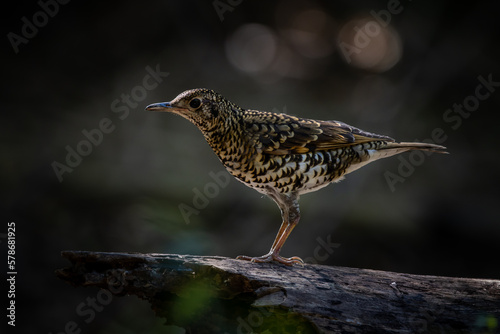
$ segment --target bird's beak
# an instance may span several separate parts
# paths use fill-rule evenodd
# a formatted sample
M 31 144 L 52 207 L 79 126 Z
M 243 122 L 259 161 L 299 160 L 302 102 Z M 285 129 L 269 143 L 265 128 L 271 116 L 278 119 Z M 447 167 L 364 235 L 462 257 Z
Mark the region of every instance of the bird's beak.
M 170 102 L 159 102 L 161 103 L 156 103 L 148 105 L 145 109 L 147 111 L 172 111 L 173 107 Z

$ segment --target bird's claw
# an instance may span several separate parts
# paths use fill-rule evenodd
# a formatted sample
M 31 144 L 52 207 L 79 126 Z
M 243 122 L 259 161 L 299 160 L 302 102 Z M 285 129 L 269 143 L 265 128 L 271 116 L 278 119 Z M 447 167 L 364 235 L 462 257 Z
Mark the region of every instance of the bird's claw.
M 258 257 L 240 256 L 239 256 L 235 259 L 249 261 L 256 263 L 262 263 L 271 262 L 275 261 L 288 266 L 292 266 L 295 264 L 299 264 L 304 267 L 305 262 L 299 257 L 293 256 L 295 257 L 286 258 L 274 253 L 270 253 L 263 256 Z

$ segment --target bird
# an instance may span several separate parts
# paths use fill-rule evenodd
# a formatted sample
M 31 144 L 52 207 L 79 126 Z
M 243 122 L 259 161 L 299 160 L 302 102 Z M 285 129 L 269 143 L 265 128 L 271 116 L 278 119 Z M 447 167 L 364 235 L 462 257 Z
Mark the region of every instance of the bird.
M 212 149 L 229 173 L 246 185 L 271 198 L 280 208 L 282 219 L 281 225 L 269 252 L 263 256 L 255 257 L 241 255 L 236 258 L 257 263 L 276 262 L 290 266 L 297 264 L 304 265 L 304 261 L 299 257 L 295 256 L 288 258 L 281 256 L 280 252 L 285 242 L 300 220 L 299 197 L 304 194 L 318 190 L 332 183 L 340 181 L 346 175 L 373 161 L 411 150 L 417 150 L 446 153 L 446 147 L 430 143 L 410 142 L 398 142 L 388 136 L 367 132 L 339 121 L 327 121 L 302 118 L 288 114 L 246 109 L 240 107 L 213 90 L 202 88 L 186 90 L 169 102 L 152 103 L 144 109 L 150 111 L 170 112 L 181 116 L 197 126 Z

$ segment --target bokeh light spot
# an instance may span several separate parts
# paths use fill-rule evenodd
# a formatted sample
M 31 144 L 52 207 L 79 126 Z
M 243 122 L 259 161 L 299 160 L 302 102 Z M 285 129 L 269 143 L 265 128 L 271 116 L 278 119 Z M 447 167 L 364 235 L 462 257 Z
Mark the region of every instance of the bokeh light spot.
M 258 24 L 246 24 L 240 28 L 226 40 L 225 46 L 226 54 L 232 65 L 241 70 L 247 72 L 259 72 L 265 70 L 272 62 L 275 57 L 276 51 L 277 40 L 274 32 L 265 26 Z
M 341 29 L 339 35 L 339 47 L 345 61 L 349 64 L 355 67 L 376 72 L 384 72 L 388 70 L 398 63 L 402 55 L 402 49 L 401 40 L 398 33 L 394 29 L 389 26 L 383 28 L 376 20 L 369 16 L 362 18 L 349 20 Z

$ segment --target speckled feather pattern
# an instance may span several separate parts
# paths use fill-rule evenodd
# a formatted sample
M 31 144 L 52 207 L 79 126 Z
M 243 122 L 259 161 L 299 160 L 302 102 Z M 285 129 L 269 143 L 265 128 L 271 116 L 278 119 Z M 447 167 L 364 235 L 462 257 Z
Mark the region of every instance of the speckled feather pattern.
M 285 114 L 243 109 L 211 90 L 205 89 L 194 89 L 182 93 L 170 102 L 159 103 L 148 106 L 147 110 L 168 111 L 178 114 L 190 121 L 198 127 L 213 150 L 228 171 L 240 181 L 273 199 L 280 208 L 283 220 L 282 224 L 269 253 L 260 257 L 239 256 L 239 259 L 260 262 L 277 261 L 287 265 L 304 264 L 299 257 L 283 258 L 279 254 L 281 248 L 300 218 L 298 199 L 301 194 L 314 191 L 339 180 L 345 175 L 373 161 L 413 149 L 432 151 L 444 153 L 444 147 L 438 145 L 421 143 L 399 143 L 389 137 L 367 132 L 338 121 L 323 121 L 301 118 Z
M 173 111 L 188 119 L 200 129 L 207 141 L 228 171 L 243 183 L 263 193 L 273 192 L 284 193 L 294 192 L 301 194 L 316 190 L 340 179 L 345 175 L 373 161 L 412 149 L 441 150 L 442 146 L 416 143 L 397 143 L 390 137 L 367 132 L 338 121 L 321 121 L 296 117 L 286 114 L 244 109 L 229 101 L 216 92 L 206 89 L 194 89 L 183 92 L 170 103 L 179 107 L 181 111 Z M 194 99 L 199 99 L 201 103 L 199 108 L 189 108 L 188 103 Z
M 319 121 L 269 112 L 243 109 L 228 101 L 218 94 L 209 90 L 191 90 L 180 95 L 180 99 L 189 100 L 197 96 L 204 97 L 204 101 L 214 101 L 219 110 L 217 113 L 220 120 L 214 124 L 203 119 L 189 119 L 199 127 L 210 145 L 228 171 L 243 183 L 263 193 L 267 193 L 271 189 L 280 193 L 296 192 L 301 194 L 316 190 L 340 179 L 346 174 L 377 158 L 375 152 L 382 149 L 395 140 L 386 136 L 369 133 L 337 121 Z M 208 107 L 213 103 L 207 103 Z

